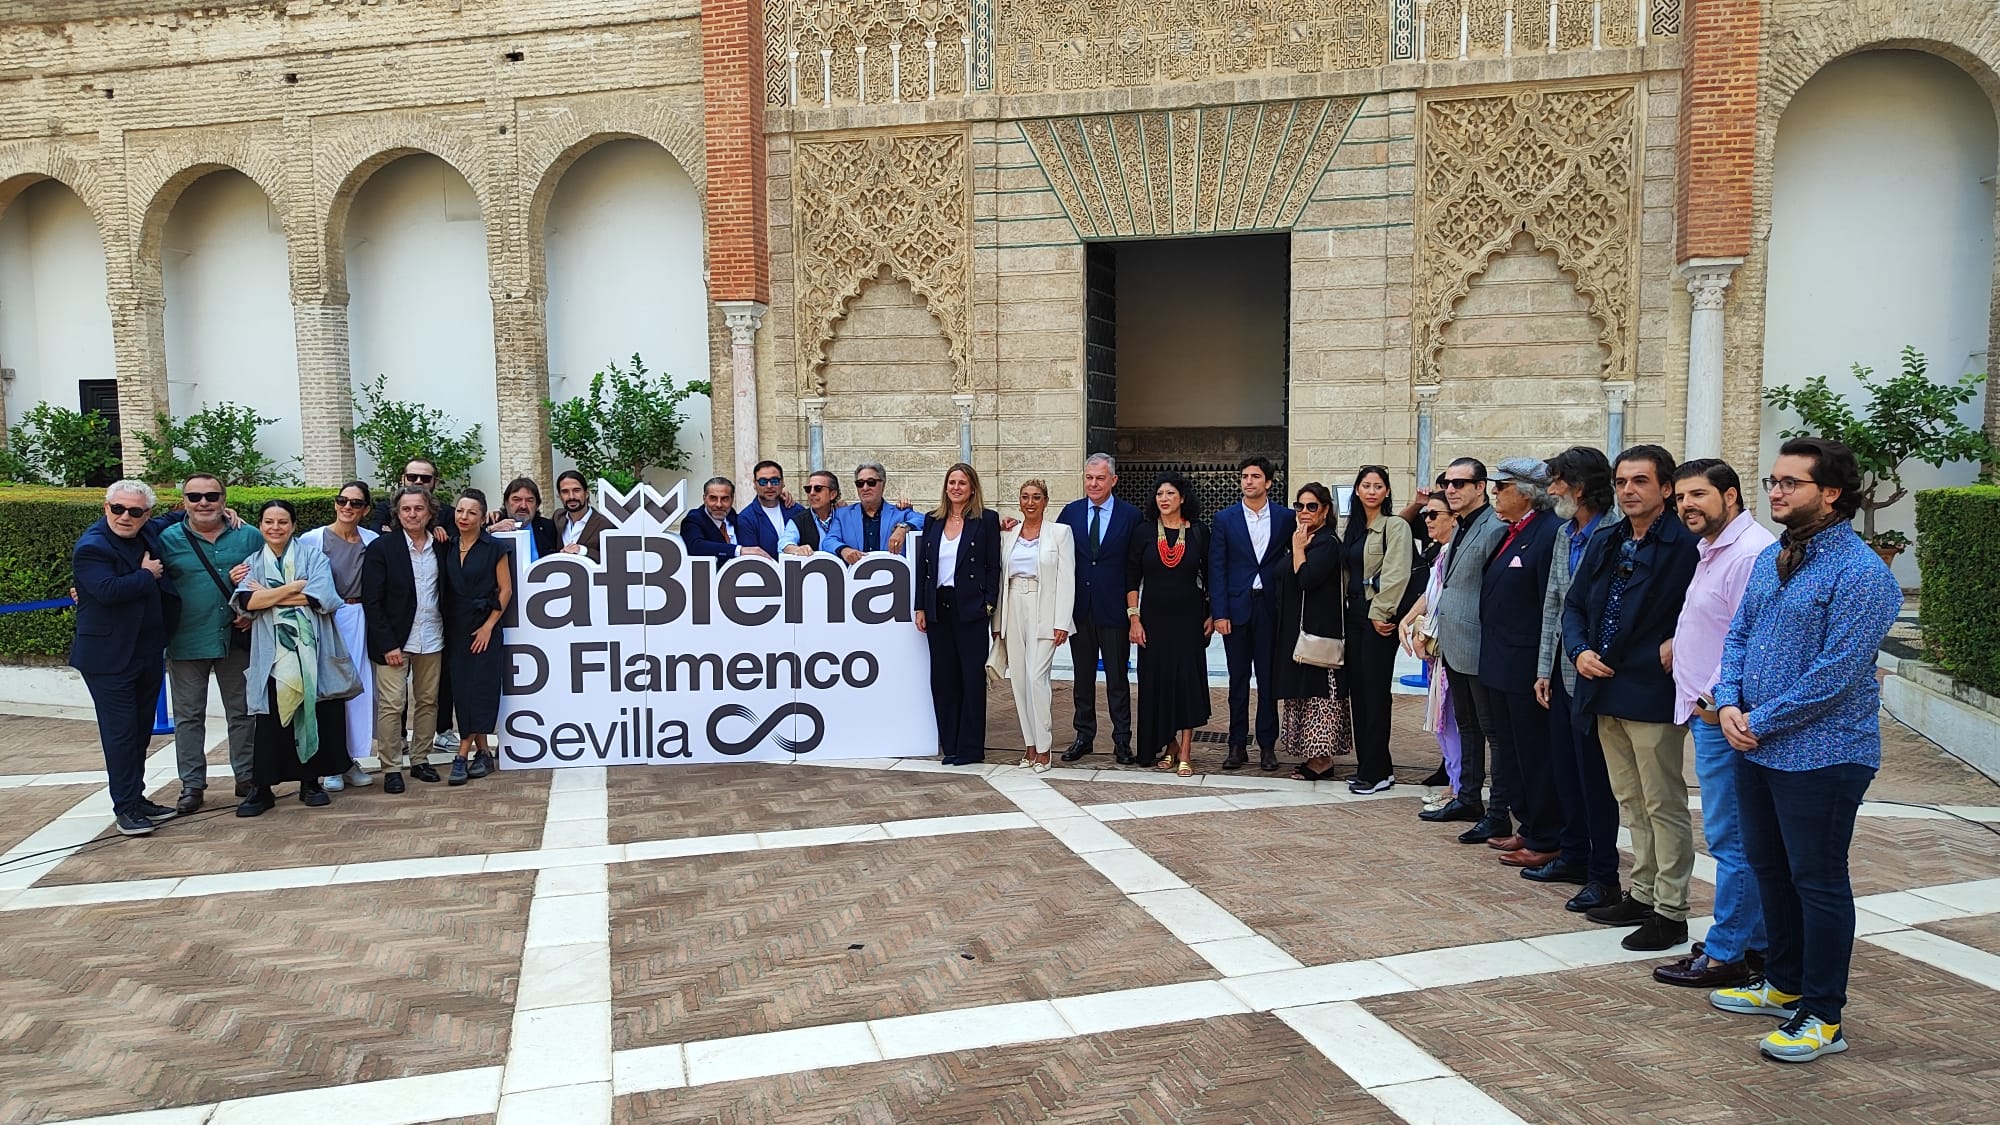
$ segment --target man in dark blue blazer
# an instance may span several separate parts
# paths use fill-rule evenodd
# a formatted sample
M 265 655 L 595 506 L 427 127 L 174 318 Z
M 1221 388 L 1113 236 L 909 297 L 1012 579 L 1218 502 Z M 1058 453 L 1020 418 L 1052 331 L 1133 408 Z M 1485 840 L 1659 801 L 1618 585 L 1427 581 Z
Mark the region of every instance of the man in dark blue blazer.
M 1112 496 L 1117 480 L 1115 461 L 1109 454 L 1097 453 L 1086 459 L 1083 476 L 1085 497 L 1067 504 L 1058 519 L 1070 529 L 1076 546 L 1075 629 L 1068 642 L 1074 671 L 1074 742 L 1060 757 L 1073 763 L 1092 752 L 1097 731 L 1096 671 L 1102 660 L 1115 761 L 1131 765 L 1130 632 L 1126 605 L 1129 540 L 1142 519 L 1139 509 Z
M 812 526 L 812 515 L 804 506 L 790 500 L 785 495 L 785 476 L 783 468 L 777 461 L 765 460 L 757 463 L 753 470 L 753 496 L 739 513 L 740 517 L 761 519 L 771 530 L 776 546 L 773 555 L 800 544 L 804 527 Z
M 702 508 L 689 513 L 681 525 L 681 535 L 685 548 L 692 554 L 709 556 L 724 561 L 742 556 L 776 558 L 778 551 L 777 536 L 771 524 L 760 516 L 753 518 L 742 517 L 733 507 L 733 483 L 726 477 L 713 477 L 705 484 Z
M 1249 736 L 1248 703 L 1250 678 L 1254 670 L 1258 699 L 1255 733 L 1260 752 L 1260 769 L 1277 770 L 1275 747 L 1279 732 L 1278 711 L 1271 680 L 1278 633 L 1279 567 L 1290 559 L 1290 542 L 1296 526 L 1295 513 L 1268 497 L 1274 472 L 1271 462 L 1259 456 L 1242 460 L 1239 468 L 1243 502 L 1220 510 L 1213 520 L 1208 581 L 1215 632 L 1223 636 L 1229 674 L 1229 751 L 1223 767 L 1231 771 L 1246 765 Z
M 1486 810 L 1495 834 L 1485 840 L 1500 851 L 1503 865 L 1537 869 L 1559 858 L 1562 819 L 1555 792 L 1548 712 L 1534 694 L 1541 633 L 1541 606 L 1547 591 L 1559 521 L 1550 511 L 1547 465 L 1539 458 L 1517 457 L 1500 461 L 1494 471 L 1493 511 L 1507 525 L 1498 548 L 1485 564 L 1479 609 L 1481 638 L 1477 677 L 1486 690 L 1493 715 L 1492 764 L 1496 797 Z M 1510 808 L 1519 825 L 1518 835 L 1504 831 Z
M 180 597 L 161 561 L 163 552 L 156 525 L 148 522 L 157 499 L 151 488 L 142 482 L 122 479 L 107 489 L 103 518 L 85 531 L 73 549 L 72 569 L 77 607 L 69 664 L 81 673 L 95 705 L 117 828 L 123 835 L 151 835 L 156 824 L 176 816 L 174 809 L 148 801 L 144 788 L 145 758 L 163 678 L 165 644 L 179 621 Z

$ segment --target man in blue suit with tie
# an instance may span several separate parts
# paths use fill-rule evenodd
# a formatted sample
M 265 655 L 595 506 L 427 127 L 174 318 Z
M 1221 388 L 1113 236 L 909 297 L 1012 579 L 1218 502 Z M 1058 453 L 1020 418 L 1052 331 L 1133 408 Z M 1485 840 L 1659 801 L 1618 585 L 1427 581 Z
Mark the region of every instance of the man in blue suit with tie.
M 117 829 L 127 836 L 151 835 L 157 823 L 173 818 L 177 811 L 146 799 L 143 771 L 157 702 L 163 681 L 165 647 L 178 622 L 181 597 L 161 561 L 164 553 L 156 527 L 148 523 L 157 499 L 146 483 L 120 479 L 107 489 L 103 518 L 85 531 L 73 549 L 72 565 L 77 611 L 69 664 L 80 672 L 95 704 Z
M 725 477 L 714 477 L 705 483 L 702 508 L 686 515 L 681 526 L 681 535 L 685 549 L 692 554 L 709 556 L 724 561 L 743 556 L 775 558 L 778 553 L 777 536 L 769 520 L 741 516 L 733 507 L 734 483 Z
M 1260 768 L 1268 772 L 1278 769 L 1275 751 L 1279 731 L 1278 712 L 1271 681 L 1278 631 L 1278 568 L 1289 558 L 1290 542 L 1296 526 L 1295 514 L 1267 496 L 1275 472 L 1269 459 L 1250 456 L 1239 465 L 1242 503 L 1221 510 L 1214 518 L 1210 549 L 1209 589 L 1215 632 L 1223 636 L 1229 674 L 1229 749 L 1223 768 L 1234 771 L 1247 763 L 1249 681 L 1254 670 L 1258 699 L 1255 733 L 1260 752 Z
M 1092 752 L 1097 729 L 1095 694 L 1097 664 L 1102 659 L 1115 760 L 1121 764 L 1132 764 L 1130 683 L 1128 673 L 1131 645 L 1126 607 L 1128 553 L 1131 535 L 1141 520 L 1139 509 L 1112 496 L 1117 478 L 1114 458 L 1099 452 L 1086 458 L 1083 476 L 1085 496 L 1066 505 L 1058 520 L 1069 528 L 1076 544 L 1075 629 L 1069 641 L 1074 672 L 1074 742 L 1060 757 L 1072 763 Z

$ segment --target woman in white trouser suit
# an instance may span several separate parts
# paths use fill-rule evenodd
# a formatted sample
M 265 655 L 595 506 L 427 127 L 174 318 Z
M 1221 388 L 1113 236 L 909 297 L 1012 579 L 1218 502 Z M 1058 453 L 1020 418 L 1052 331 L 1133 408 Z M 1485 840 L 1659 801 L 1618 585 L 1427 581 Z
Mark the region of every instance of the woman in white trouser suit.
M 1049 499 L 1046 485 L 1039 479 L 1024 482 L 1019 493 L 1021 524 L 1003 532 L 1000 552 L 1004 578 L 994 617 L 996 641 L 988 667 L 1010 679 L 1026 750 L 1021 766 L 1039 771 L 1050 769 L 1053 737 L 1051 710 L 1051 672 L 1055 652 L 1073 630 L 1075 575 L 1074 541 L 1070 529 L 1056 520 L 1043 520 Z
M 371 495 L 366 483 L 356 480 L 342 486 L 335 502 L 335 524 L 303 532 L 298 541 L 314 546 L 327 556 L 343 603 L 333 612 L 334 625 L 349 653 L 367 653 L 364 619 L 360 599 L 360 552 L 376 538 L 376 533 L 360 525 L 370 509 Z M 323 783 L 330 791 L 338 791 L 346 785 L 367 785 L 373 780 L 360 763 L 373 753 L 374 705 L 372 665 L 366 659 L 356 659 L 355 664 L 363 691 L 345 702 L 348 750 L 353 765 L 346 774 L 325 779 Z

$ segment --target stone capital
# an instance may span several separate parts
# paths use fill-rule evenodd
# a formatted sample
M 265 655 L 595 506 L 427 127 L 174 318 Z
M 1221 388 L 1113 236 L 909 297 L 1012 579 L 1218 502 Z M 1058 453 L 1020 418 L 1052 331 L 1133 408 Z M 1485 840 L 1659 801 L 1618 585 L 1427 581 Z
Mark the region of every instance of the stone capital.
M 975 401 L 975 395 L 968 393 L 959 393 L 951 396 L 958 413 L 959 418 L 962 423 L 970 420 Z
M 1630 401 L 1634 388 L 1634 382 L 1627 380 L 1607 381 L 1602 384 L 1608 407 L 1614 411 L 1621 411 Z
M 1695 258 L 1682 263 L 1679 268 L 1696 311 L 1713 311 L 1722 309 L 1726 291 L 1732 281 L 1734 272 L 1743 264 L 1743 258 Z
M 725 323 L 731 334 L 732 344 L 741 345 L 753 343 L 757 332 L 760 328 L 768 311 L 768 305 L 755 301 L 730 300 L 717 302 L 717 306 L 724 313 Z
M 806 396 L 799 399 L 801 411 L 809 425 L 816 426 L 822 425 L 825 406 L 827 401 L 825 397 L 815 396 Z

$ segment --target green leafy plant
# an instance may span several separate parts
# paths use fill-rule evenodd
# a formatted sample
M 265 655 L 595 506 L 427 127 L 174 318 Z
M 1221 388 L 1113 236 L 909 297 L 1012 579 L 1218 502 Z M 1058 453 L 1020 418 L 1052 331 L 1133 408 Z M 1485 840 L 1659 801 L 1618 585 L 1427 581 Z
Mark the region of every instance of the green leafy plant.
M 586 393 L 563 402 L 545 401 L 550 417 L 549 430 L 553 449 L 573 460 L 588 479 L 606 478 L 619 488 L 629 488 L 650 468 L 685 469 L 689 453 L 679 446 L 679 432 L 686 419 L 679 407 L 690 395 L 711 393 L 708 381 L 693 381 L 678 387 L 670 376 L 649 374 L 639 354 L 633 354 L 629 372 L 615 362 L 593 375 Z
M 1863 535 L 1872 545 L 1895 547 L 1875 531 L 1875 513 L 1909 495 L 1901 477 L 1904 466 L 1913 460 L 1937 467 L 1956 461 L 1973 461 L 1989 467 L 2000 460 L 2000 453 L 1984 434 L 1958 420 L 1957 409 L 1975 399 L 1986 374 L 1964 374 L 1956 383 L 1936 383 L 1928 376 L 1926 356 L 1907 345 L 1901 352 L 1901 372 L 1885 381 L 1875 382 L 1872 369 L 1857 363 L 1851 368 L 1868 397 L 1861 411 L 1827 386 L 1827 376 L 1815 376 L 1798 387 L 1769 387 L 1763 393 L 1767 404 L 1796 413 L 1802 426 L 1781 431 L 1782 437 L 1818 436 L 1842 442 L 1855 454 L 1863 474 L 1861 514 Z
M 424 458 L 436 465 L 439 473 L 438 492 L 449 496 L 466 486 L 471 470 L 485 459 L 479 424 L 456 432 L 456 421 L 441 411 L 421 404 L 387 398 L 385 374 L 358 388 L 355 411 L 360 420 L 346 434 L 373 461 L 381 488 L 392 489 L 409 459 Z
M 73 487 L 83 485 L 95 474 L 120 465 L 119 453 L 107 420 L 97 411 L 80 412 L 42 402 L 25 413 L 19 423 L 9 429 L 6 450 L 0 450 L 0 474 L 15 482 Z
M 196 472 L 212 473 L 230 485 L 267 486 L 297 485 L 299 477 L 288 467 L 297 464 L 297 457 L 280 463 L 262 452 L 256 445 L 260 428 L 278 421 L 241 404 L 222 401 L 175 422 L 163 412 L 156 415 L 157 433 L 138 434 L 144 457 L 143 478 L 154 483 L 177 484 Z

